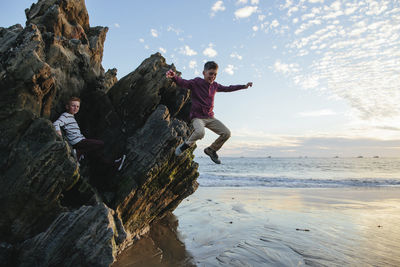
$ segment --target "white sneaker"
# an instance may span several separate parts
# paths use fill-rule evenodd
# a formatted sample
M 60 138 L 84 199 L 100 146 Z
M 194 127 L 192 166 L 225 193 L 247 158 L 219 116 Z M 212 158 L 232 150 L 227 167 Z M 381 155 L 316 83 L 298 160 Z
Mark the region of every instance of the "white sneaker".
M 184 142 L 178 146 L 175 151 L 175 155 L 178 156 L 180 156 L 186 149 L 190 147 L 189 145 L 188 145 Z
M 115 163 L 119 163 L 120 162 L 119 166 L 117 170 L 120 171 L 122 169 L 124 162 L 126 158 L 126 155 L 123 155 L 122 157 L 114 161 Z

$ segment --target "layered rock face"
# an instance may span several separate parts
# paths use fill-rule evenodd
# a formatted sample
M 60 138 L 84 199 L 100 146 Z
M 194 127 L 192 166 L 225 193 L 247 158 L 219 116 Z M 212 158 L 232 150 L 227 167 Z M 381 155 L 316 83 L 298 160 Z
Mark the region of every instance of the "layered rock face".
M 0 29 L 0 237 L 0 264 L 12 266 L 109 266 L 115 259 L 116 255 L 147 230 L 151 222 L 174 210 L 181 201 L 197 189 L 197 167 L 191 150 L 179 158 L 174 156 L 175 147 L 191 133 L 186 121 L 190 104 L 189 93 L 165 78 L 165 72 L 175 66 L 167 64 L 161 54 L 155 54 L 146 60 L 134 71 L 117 82 L 115 69 L 105 72 L 101 64 L 104 44 L 107 31 L 107 27 L 90 27 L 88 14 L 83 0 L 40 0 L 26 11 L 27 21 L 25 27 L 18 25 Z M 128 156 L 122 171 L 116 174 L 87 158 L 79 165 L 72 155 L 70 146 L 56 134 L 51 122 L 63 112 L 67 101 L 72 96 L 78 96 L 82 99 L 81 110 L 76 116 L 85 137 L 105 140 L 107 154 L 115 157 L 123 153 Z

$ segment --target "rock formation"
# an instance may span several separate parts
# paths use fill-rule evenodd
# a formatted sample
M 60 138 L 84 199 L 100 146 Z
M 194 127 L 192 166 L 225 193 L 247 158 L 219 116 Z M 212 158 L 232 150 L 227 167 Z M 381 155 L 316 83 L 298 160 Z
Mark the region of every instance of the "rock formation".
M 151 223 L 174 210 L 181 201 L 197 189 L 197 167 L 191 150 L 178 158 L 174 156 L 175 147 L 191 132 L 186 120 L 190 103 L 189 93 L 165 78 L 165 72 L 175 66 L 167 64 L 161 54 L 154 54 L 143 62 L 136 70 L 117 81 L 115 68 L 105 72 L 101 64 L 104 44 L 107 31 L 107 27 L 90 27 L 88 14 L 83 0 L 40 0 L 25 11 L 27 19 L 26 26 L 16 25 L 0 29 L 0 219 L 0 266 L 110 266 L 118 254 L 149 229 Z M 65 104 L 72 95 L 82 98 L 81 109 L 76 117 L 85 136 L 105 140 L 106 153 L 115 156 L 125 152 L 127 160 L 122 171 L 115 175 L 89 159 L 85 159 L 79 166 L 71 152 L 71 147 L 57 135 L 51 122 L 63 112 Z

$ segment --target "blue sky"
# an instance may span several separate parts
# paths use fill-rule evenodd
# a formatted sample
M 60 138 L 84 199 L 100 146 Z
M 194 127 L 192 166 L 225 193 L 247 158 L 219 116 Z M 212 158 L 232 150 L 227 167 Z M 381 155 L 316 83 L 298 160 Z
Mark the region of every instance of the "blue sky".
M 369 156 L 400 156 L 400 2 L 396 0 L 364 0 L 356 1 L 334 0 L 229 0 L 220 1 L 198 0 L 154 1 L 127 1 L 86 0 L 91 26 L 109 26 L 104 52 L 103 63 L 104 68 L 118 68 L 118 79 L 131 72 L 146 58 L 158 51 L 166 58 L 168 64 L 174 63 L 184 78 L 189 79 L 200 75 L 205 61 L 212 60 L 218 62 L 220 66 L 217 82 L 227 85 L 254 82 L 253 88 L 237 92 L 217 94 L 215 102 L 215 115 L 232 130 L 232 137 L 219 153 L 223 155 L 244 156 L 336 156 L 351 157 L 360 155 Z M 1 26 L 7 27 L 16 23 L 25 24 L 24 9 L 30 7 L 32 1 L 19 0 L 2 2 Z M 205 138 L 198 143 L 197 155 L 202 155 L 201 150 L 217 136 L 208 131 Z

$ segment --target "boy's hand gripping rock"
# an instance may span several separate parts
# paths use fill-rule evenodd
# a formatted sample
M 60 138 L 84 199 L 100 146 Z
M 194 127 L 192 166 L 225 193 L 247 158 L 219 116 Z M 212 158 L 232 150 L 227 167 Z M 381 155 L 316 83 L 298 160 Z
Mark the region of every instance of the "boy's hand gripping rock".
M 166 77 L 169 78 L 174 78 L 176 75 L 176 73 L 171 69 L 166 72 Z

